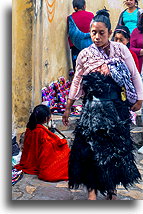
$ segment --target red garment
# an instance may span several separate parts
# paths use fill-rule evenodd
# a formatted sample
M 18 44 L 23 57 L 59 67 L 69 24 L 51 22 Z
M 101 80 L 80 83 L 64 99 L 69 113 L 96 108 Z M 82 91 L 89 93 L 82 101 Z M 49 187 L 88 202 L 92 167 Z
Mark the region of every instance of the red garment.
M 137 29 L 139 28 L 135 28 L 132 33 L 130 39 L 130 49 L 136 53 L 139 61 L 139 69 L 140 67 L 139 71 L 141 74 L 141 71 L 143 63 L 143 56 L 140 55 L 141 48 L 142 50 L 143 48 L 143 33 L 142 33 Z
M 16 169 L 21 170 L 26 173 L 29 174 L 33 174 L 38 175 L 38 178 L 43 180 L 52 182 L 57 181 L 64 180 L 68 180 L 68 164 L 69 154 L 70 150 L 65 139 L 61 139 L 42 125 L 38 124 L 34 130 L 27 129 L 25 135 L 24 143 L 24 147 L 22 153 L 21 159 L 19 164 L 15 166 Z
M 86 10 L 82 10 L 80 11 L 74 12 L 72 13 L 72 17 L 76 25 L 79 29 L 80 30 L 85 33 L 88 33 L 90 30 L 90 23 L 92 19 L 94 16 L 95 15 L 91 12 L 85 11 Z M 68 38 L 70 47 L 74 46 L 71 41 L 70 38 Z
M 131 50 L 130 51 L 131 53 L 135 62 L 137 68 L 140 73 L 139 61 L 137 56 L 135 52 Z

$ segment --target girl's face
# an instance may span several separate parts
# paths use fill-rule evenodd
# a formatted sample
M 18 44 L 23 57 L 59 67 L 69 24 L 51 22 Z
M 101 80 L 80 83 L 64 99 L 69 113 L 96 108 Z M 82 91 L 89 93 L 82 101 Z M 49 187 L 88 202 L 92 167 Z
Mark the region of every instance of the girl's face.
M 124 45 L 128 45 L 126 44 L 130 41 L 128 39 L 124 37 L 122 33 L 116 33 L 114 37 L 114 41 L 117 42 L 123 43 Z
M 51 119 L 51 115 L 50 117 L 46 117 L 46 123 L 48 124 Z
M 129 8 L 130 8 L 134 7 L 136 3 L 135 0 L 126 0 L 124 1 L 126 6 Z
M 94 42 L 97 47 L 102 47 L 106 46 L 106 45 L 108 42 L 108 40 L 112 32 L 110 29 L 110 32 L 109 32 L 107 27 L 106 27 L 104 23 L 100 22 L 94 22 L 91 27 L 90 32 L 91 38 L 93 42 Z

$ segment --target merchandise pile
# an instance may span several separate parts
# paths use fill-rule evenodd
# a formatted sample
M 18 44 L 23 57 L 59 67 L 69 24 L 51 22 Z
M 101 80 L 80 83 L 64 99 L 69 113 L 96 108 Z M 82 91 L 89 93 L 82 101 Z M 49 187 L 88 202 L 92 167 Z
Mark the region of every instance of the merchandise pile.
M 21 169 L 20 171 L 16 169 L 13 167 L 12 170 L 12 186 L 16 184 L 18 181 L 22 179 L 23 175 L 23 171 Z
M 16 165 L 20 162 L 20 160 L 22 152 L 20 150 L 18 143 L 16 142 L 16 138 L 15 133 L 13 134 L 12 132 L 12 186 L 18 182 L 18 181 L 22 179 L 23 175 L 23 173 L 21 169 L 20 171 L 13 167 Z
M 72 83 L 68 80 L 66 81 L 64 77 L 59 77 L 57 81 L 50 83 L 49 86 L 43 88 L 42 91 L 42 103 L 50 107 L 52 114 L 57 114 L 61 115 L 64 113 L 67 99 L 69 92 L 71 84 Z M 81 105 L 73 105 L 71 109 L 71 114 L 70 116 L 74 115 L 77 116 L 79 115 L 82 107 Z

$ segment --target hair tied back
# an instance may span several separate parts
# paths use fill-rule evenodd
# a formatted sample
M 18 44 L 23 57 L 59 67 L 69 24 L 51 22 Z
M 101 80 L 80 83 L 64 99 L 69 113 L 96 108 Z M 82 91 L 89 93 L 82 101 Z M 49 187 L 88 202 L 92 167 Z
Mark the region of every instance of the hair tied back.
M 110 14 L 108 13 L 109 9 L 108 11 L 105 7 L 105 9 L 100 10 L 96 12 L 96 15 L 101 15 L 105 16 L 109 18 Z

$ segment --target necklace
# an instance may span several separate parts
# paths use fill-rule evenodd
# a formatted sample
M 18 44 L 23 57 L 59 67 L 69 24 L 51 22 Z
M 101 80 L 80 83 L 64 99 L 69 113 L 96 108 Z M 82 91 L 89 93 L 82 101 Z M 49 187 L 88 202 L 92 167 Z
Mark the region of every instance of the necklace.
M 108 41 L 108 44 L 106 46 L 102 47 L 103 50 L 109 57 L 110 53 L 110 41 Z
M 109 48 L 110 42 L 108 41 L 107 45 L 103 46 L 102 48 L 103 50 L 107 48 L 108 46 Z

